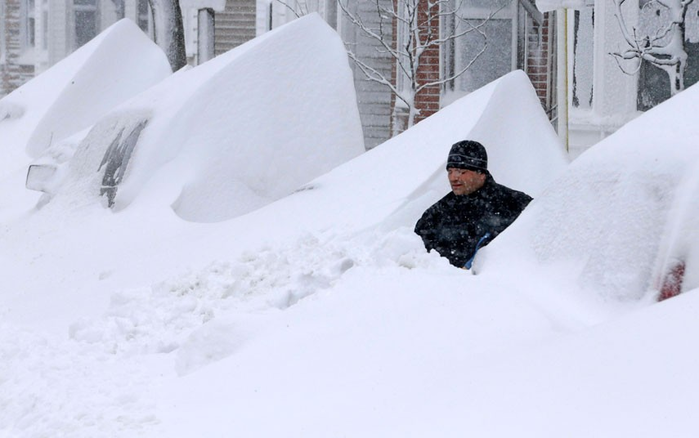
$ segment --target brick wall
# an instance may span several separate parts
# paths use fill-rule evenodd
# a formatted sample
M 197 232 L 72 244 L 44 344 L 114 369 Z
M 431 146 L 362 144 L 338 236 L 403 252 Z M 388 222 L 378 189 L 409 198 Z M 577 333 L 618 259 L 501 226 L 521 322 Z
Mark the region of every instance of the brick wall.
M 439 37 L 440 27 L 439 4 L 435 2 L 430 6 L 429 0 L 419 0 L 418 7 L 418 20 L 421 40 L 426 41 L 430 32 L 433 38 Z M 418 60 L 417 81 L 418 86 L 428 83 L 440 81 L 440 50 L 438 45 L 424 51 Z M 440 110 L 441 88 L 438 84 L 423 88 L 415 97 L 415 107 L 418 111 L 414 122 L 417 123 Z M 401 111 L 394 113 L 391 130 L 393 136 L 407 129 L 407 114 Z M 395 41 L 395 36 L 399 34 L 394 22 L 394 46 L 406 43 Z M 396 69 L 394 64 L 393 77 L 393 84 L 397 83 Z M 396 101 L 396 96 L 392 96 L 391 103 L 393 108 Z M 394 0 L 394 7 L 398 7 L 398 0 Z
M 553 62 L 555 58 L 553 53 L 554 45 L 552 44 L 553 40 L 552 17 L 550 13 L 546 13 L 542 24 L 538 25 L 531 20 L 527 23 L 526 46 L 526 51 L 527 55 L 524 68 L 531 81 L 542 104 L 542 105 L 552 118 L 551 110 L 555 104 L 553 100 L 554 94 L 554 70 Z
M 421 57 L 417 74 L 418 84 L 422 84 L 439 81 L 440 77 L 440 53 L 439 46 L 435 46 L 426 50 Z M 439 4 L 433 1 L 431 8 L 429 0 L 420 0 L 419 7 L 419 20 L 421 32 L 421 38 L 427 38 L 428 33 L 432 34 L 434 38 L 438 38 L 440 34 Z M 416 97 L 415 106 L 420 112 L 416 118 L 416 123 L 424 119 L 437 112 L 440 108 L 441 87 L 438 84 L 424 88 Z

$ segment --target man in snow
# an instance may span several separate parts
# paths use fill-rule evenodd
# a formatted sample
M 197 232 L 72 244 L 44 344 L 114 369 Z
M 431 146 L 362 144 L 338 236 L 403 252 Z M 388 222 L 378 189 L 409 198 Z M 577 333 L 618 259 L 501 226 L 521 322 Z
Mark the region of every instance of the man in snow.
M 428 209 L 416 224 L 415 231 L 422 238 L 428 252 L 433 249 L 455 266 L 470 269 L 477 250 L 489 243 L 515 220 L 532 199 L 526 194 L 506 187 L 496 183 L 487 169 L 487 154 L 483 145 L 475 141 L 466 140 L 454 144 L 450 151 L 446 167 L 452 191 Z

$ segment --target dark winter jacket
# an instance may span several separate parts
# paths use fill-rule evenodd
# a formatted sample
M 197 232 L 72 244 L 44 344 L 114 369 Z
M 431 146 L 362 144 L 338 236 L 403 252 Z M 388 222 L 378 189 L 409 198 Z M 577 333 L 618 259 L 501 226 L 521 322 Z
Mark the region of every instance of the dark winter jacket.
M 472 194 L 457 196 L 452 191 L 428 209 L 416 224 L 415 232 L 421 236 L 427 250 L 435 250 L 457 267 L 470 267 L 470 263 L 477 249 L 489 243 L 513 222 L 532 199 L 526 194 L 506 187 L 496 183 L 489 174 L 483 187 Z

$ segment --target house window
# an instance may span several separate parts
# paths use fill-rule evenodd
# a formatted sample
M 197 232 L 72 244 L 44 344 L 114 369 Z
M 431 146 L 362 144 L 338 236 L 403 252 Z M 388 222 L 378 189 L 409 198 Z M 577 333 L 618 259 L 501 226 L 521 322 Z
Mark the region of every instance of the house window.
M 22 53 L 26 53 L 34 47 L 35 43 L 35 5 L 34 0 L 20 2 L 20 19 L 19 36 L 20 48 Z
M 139 27 L 144 33 L 150 34 L 149 30 L 150 16 L 151 16 L 149 3 L 148 0 L 137 0 L 138 13 L 137 18 L 137 23 Z
M 116 19 L 119 20 L 125 18 L 125 8 L 126 10 L 125 0 L 111 0 L 111 2 L 114 8 L 114 12 L 116 16 Z
M 326 0 L 325 7 L 325 17 L 328 24 L 335 29 L 337 29 L 338 19 L 337 21 L 338 15 L 337 0 Z
M 445 16 L 442 26 L 445 34 L 454 35 L 465 34 L 444 45 L 443 78 L 457 77 L 444 83 L 444 91 L 448 94 L 452 94 L 451 98 L 447 97 L 447 102 L 469 93 L 504 75 L 516 68 L 517 44 L 517 0 L 464 0 L 451 3 L 454 9 L 456 4 L 460 5 L 456 13 Z
M 0 0 L 0 18 L 0 34 L 0 65 L 5 59 L 5 53 L 6 49 L 5 46 L 6 42 L 5 33 L 5 17 L 6 15 L 4 9 L 4 2 Z M 3 91 L 0 87 L 0 96 L 2 96 Z
M 41 23 L 42 27 L 41 36 L 41 46 L 42 50 L 48 50 L 48 12 L 46 3 L 44 0 L 44 5 L 41 12 Z
M 25 21 L 24 26 L 25 24 L 23 39 L 23 43 L 25 48 L 34 47 L 35 43 L 35 4 L 34 0 L 29 0 L 26 2 Z
M 94 38 L 99 32 L 98 0 L 74 0 L 73 6 L 74 14 L 74 26 L 75 30 L 74 39 L 74 48 L 77 49 Z
M 573 66 L 572 89 L 572 103 L 573 107 L 583 109 L 591 109 L 593 100 L 594 54 L 594 9 L 591 5 L 580 10 L 573 11 Z
M 643 60 L 640 66 L 638 80 L 637 109 L 643 111 L 647 110 L 668 99 L 671 95 L 670 77 L 667 73 L 650 62 Z M 671 44 L 673 32 L 668 32 L 670 20 L 670 9 L 658 0 L 639 0 L 640 11 L 639 16 L 639 32 L 643 35 L 662 35 L 653 44 L 661 46 Z M 685 35 L 682 47 L 688 56 L 684 74 L 684 88 L 689 87 L 699 81 L 699 3 L 695 1 L 690 4 L 685 15 Z

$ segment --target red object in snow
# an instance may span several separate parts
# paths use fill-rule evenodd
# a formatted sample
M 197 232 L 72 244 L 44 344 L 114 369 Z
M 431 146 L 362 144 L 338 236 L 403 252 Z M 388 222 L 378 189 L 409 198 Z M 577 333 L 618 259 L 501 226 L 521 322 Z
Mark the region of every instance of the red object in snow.
M 663 279 L 658 300 L 659 302 L 672 297 L 679 295 L 681 291 L 683 279 L 685 272 L 685 262 L 680 261 L 672 267 Z

